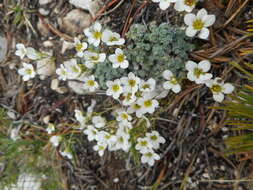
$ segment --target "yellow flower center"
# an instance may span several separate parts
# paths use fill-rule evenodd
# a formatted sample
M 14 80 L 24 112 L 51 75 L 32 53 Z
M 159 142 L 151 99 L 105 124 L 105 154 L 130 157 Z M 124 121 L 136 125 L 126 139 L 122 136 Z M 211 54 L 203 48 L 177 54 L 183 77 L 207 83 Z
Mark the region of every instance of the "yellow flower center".
M 151 100 L 148 100 L 144 101 L 144 106 L 147 107 L 151 107 L 152 105 L 152 101 Z
M 111 37 L 110 37 L 109 41 L 111 42 L 119 40 L 115 37 L 113 36 Z
M 200 75 L 204 74 L 203 70 L 198 68 L 195 68 L 194 70 L 194 74 L 198 79 L 200 76 Z
M 174 85 L 178 84 L 178 82 L 176 78 L 174 77 L 172 77 L 170 81 L 170 83 Z
M 74 71 L 72 72 L 78 73 L 79 71 L 79 70 L 76 66 L 72 66 L 71 69 Z
M 133 108 L 136 110 L 140 109 L 142 107 L 140 105 L 136 104 L 134 104 Z
M 145 84 L 141 87 L 144 89 L 150 88 L 150 85 L 149 84 Z
M 193 23 L 193 28 L 196 30 L 201 30 L 204 26 L 204 22 L 200 19 L 196 19 Z
M 112 90 L 115 92 L 118 92 L 120 90 L 120 86 L 117 84 L 116 84 L 112 86 Z
M 195 5 L 197 1 L 198 0 L 184 0 L 184 4 L 191 7 Z
M 128 119 L 128 114 L 124 113 L 123 114 L 122 112 L 121 117 L 126 120 Z
M 124 143 L 124 138 L 122 137 L 120 137 L 118 141 L 121 143 Z
M 136 81 L 132 79 L 128 81 L 129 85 L 132 87 L 134 87 L 136 85 Z
M 147 141 L 141 141 L 140 144 L 142 146 L 147 146 L 148 142 L 147 144 Z
M 99 148 L 98 146 L 99 150 L 104 150 L 104 146 L 99 146 Z
M 151 140 L 155 141 L 159 138 L 155 135 L 154 135 L 150 137 L 151 139 Z
M 76 51 L 80 52 L 78 51 L 82 51 L 83 45 L 81 43 L 78 43 L 78 45 L 77 43 L 75 47 Z
M 102 37 L 102 33 L 98 31 L 96 31 L 93 33 L 93 37 L 96 39 L 100 39 Z
M 26 69 L 26 73 L 29 75 L 31 75 L 33 72 L 33 70 L 31 69 Z
M 154 155 L 150 152 L 149 152 L 144 155 L 147 157 L 152 157 Z
M 90 57 L 93 61 L 97 61 L 99 58 L 99 56 L 92 56 Z
M 122 54 L 118 55 L 117 58 L 118 62 L 123 62 L 125 60 L 125 56 Z
M 95 81 L 93 80 L 88 80 L 87 82 L 89 86 L 94 86 L 95 85 Z
M 211 88 L 212 91 L 217 93 L 222 91 L 222 87 L 220 85 L 216 84 L 217 85 L 213 85 Z

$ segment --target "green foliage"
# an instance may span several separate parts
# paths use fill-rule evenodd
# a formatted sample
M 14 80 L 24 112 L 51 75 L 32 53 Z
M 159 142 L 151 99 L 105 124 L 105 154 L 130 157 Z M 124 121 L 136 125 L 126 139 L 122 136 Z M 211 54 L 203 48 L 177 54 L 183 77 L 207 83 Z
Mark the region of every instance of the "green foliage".
M 173 27 L 165 23 L 158 26 L 152 23 L 147 26 L 140 24 L 136 24 L 132 26 L 126 36 L 126 45 L 124 49 L 124 52 L 129 62 L 129 66 L 126 70 L 120 69 L 116 69 L 112 68 L 111 63 L 108 62 L 104 64 L 98 64 L 94 70 L 95 76 L 98 80 L 100 85 L 103 88 L 107 87 L 105 85 L 106 81 L 125 76 L 130 72 L 132 72 L 143 79 L 153 78 L 157 80 L 162 79 L 162 72 L 167 69 L 171 70 L 177 77 L 182 78 L 185 76 L 185 63 L 188 59 L 188 53 L 192 51 L 194 47 L 191 43 L 187 42 L 187 38 L 184 31 L 177 27 Z
M 234 153 L 240 154 L 251 153 L 253 150 L 253 135 L 252 131 L 253 127 L 253 86 L 245 85 L 240 90 L 236 95 L 230 97 L 233 99 L 231 101 L 227 101 L 225 106 L 220 108 L 224 110 L 227 110 L 230 116 L 229 120 L 225 124 L 233 126 L 235 131 L 240 131 L 237 136 L 229 137 L 226 141 L 228 148 L 228 154 L 236 154 Z M 230 63 L 245 74 L 251 83 L 253 80 L 253 76 L 252 72 L 248 69 L 243 68 L 243 66 L 237 63 L 233 62 L 234 63 Z M 253 65 L 248 63 L 244 63 L 247 68 L 253 69 Z M 252 155 L 247 158 L 252 158 Z M 252 154 L 247 154 L 250 155 Z

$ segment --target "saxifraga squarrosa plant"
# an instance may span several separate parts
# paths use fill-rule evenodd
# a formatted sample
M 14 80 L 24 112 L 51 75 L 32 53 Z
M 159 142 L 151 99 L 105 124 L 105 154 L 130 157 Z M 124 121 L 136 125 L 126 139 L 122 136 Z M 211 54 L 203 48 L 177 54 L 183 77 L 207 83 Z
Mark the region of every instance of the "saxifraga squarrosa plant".
M 118 68 L 116 69 L 111 67 L 109 62 L 102 64 L 97 64 L 94 70 L 94 74 L 102 88 L 106 88 L 106 81 L 115 79 L 132 72 L 136 75 L 143 79 L 153 78 L 157 80 L 161 79 L 163 71 L 167 69 L 171 70 L 175 76 L 177 76 L 179 79 L 185 77 L 185 63 L 188 59 L 188 53 L 194 49 L 194 45 L 188 42 L 188 38 L 183 30 L 178 27 L 173 27 L 166 23 L 163 23 L 158 26 L 154 23 L 151 23 L 147 25 L 139 24 L 134 24 L 130 29 L 126 35 L 126 39 L 127 43 L 126 47 L 122 47 L 127 58 L 130 63 L 128 69 L 122 69 Z

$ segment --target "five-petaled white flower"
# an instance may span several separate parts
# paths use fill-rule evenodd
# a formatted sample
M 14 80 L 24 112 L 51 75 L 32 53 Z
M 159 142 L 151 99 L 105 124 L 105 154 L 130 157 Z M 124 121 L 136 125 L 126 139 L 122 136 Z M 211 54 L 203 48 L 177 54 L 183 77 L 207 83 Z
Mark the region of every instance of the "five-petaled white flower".
M 118 45 L 123 45 L 125 43 L 125 39 L 120 37 L 120 35 L 118 34 L 119 33 L 113 32 L 110 30 L 106 29 L 102 34 L 102 40 L 105 44 L 109 46 Z
M 92 122 L 95 127 L 97 128 L 101 128 L 105 126 L 106 122 L 105 118 L 104 118 L 101 116 L 93 116 L 92 118 Z
M 174 7 L 177 11 L 181 12 L 182 11 L 191 12 L 194 8 L 196 5 L 198 1 L 199 0 L 177 0 L 175 3 Z
M 25 46 L 24 45 L 24 44 L 19 43 L 17 44 L 16 45 L 17 51 L 16 49 L 15 55 L 19 56 L 22 60 L 27 54 L 27 50 Z
M 104 155 L 104 151 L 105 151 L 107 147 L 107 143 L 99 141 L 98 143 L 97 141 L 97 145 L 93 146 L 93 150 L 97 151 L 99 155 L 99 156 L 103 156 Z
M 217 77 L 214 79 L 212 79 L 205 82 L 207 83 L 205 83 L 211 90 L 212 91 L 214 100 L 218 102 L 222 102 L 224 99 L 224 94 L 229 94 L 233 92 L 234 90 L 234 86 L 232 84 L 228 83 L 224 83 L 221 78 Z
M 121 109 L 117 109 L 119 110 L 115 110 L 115 111 L 117 118 L 116 116 L 117 121 L 121 122 L 125 123 L 123 122 L 128 122 L 132 120 L 132 117 L 125 111 Z
M 123 91 L 123 86 L 122 88 L 121 83 L 119 79 L 115 79 L 114 81 L 107 81 L 106 84 L 108 88 L 106 92 L 107 95 L 109 96 L 113 96 L 114 99 L 118 99 L 120 95 Z
M 75 112 L 75 116 L 76 120 L 80 123 L 80 128 L 84 128 L 86 124 L 87 121 L 87 117 L 85 117 L 82 111 L 76 109 L 74 110 Z
M 187 77 L 189 80 L 194 81 L 198 84 L 202 84 L 205 83 L 206 80 L 210 80 L 212 78 L 212 74 L 208 73 L 207 73 L 210 69 L 211 65 L 209 61 L 208 60 L 204 60 L 198 63 L 198 64 L 192 61 L 188 61 L 186 64 L 186 70 L 188 70 Z
M 190 37 L 191 37 L 195 36 L 199 31 L 198 37 L 202 39 L 207 39 L 209 35 L 209 30 L 210 29 L 206 28 L 214 24 L 215 20 L 215 15 L 208 15 L 206 10 L 204 8 L 200 10 L 199 10 L 197 14 L 198 15 L 195 15 L 191 13 L 185 15 L 184 20 L 185 24 L 189 26 L 187 27 L 186 31 L 186 35 Z
M 148 113 L 152 114 L 159 105 L 159 102 L 158 101 L 147 96 L 145 97 L 140 98 L 137 100 L 137 104 L 141 106 L 141 111 L 143 114 Z
M 22 63 L 23 67 L 18 70 L 18 74 L 20 74 L 21 75 L 23 80 L 26 81 L 35 77 L 36 73 L 34 70 L 34 68 L 32 64 L 24 63 Z
M 111 148 L 112 146 L 116 141 L 116 136 L 109 133 L 105 131 L 99 131 L 97 135 L 97 141 L 99 142 L 103 142 L 107 144 L 110 150 L 110 146 Z
M 141 151 L 145 152 L 149 150 L 147 149 L 151 149 L 153 148 L 151 142 L 150 144 L 150 140 L 146 137 L 142 138 L 138 138 L 137 140 L 137 143 L 135 147 L 135 149 Z
M 77 53 L 76 55 L 79 57 L 83 57 L 84 53 L 84 50 L 87 49 L 88 46 L 86 42 L 81 42 L 76 36 L 74 39 L 74 43 L 75 49 Z
M 71 152 L 67 147 L 64 151 L 60 151 L 60 153 L 63 157 L 67 157 L 69 159 L 73 159 L 73 156 Z
M 160 135 L 157 131 L 153 131 L 150 133 L 146 133 L 146 137 L 150 140 L 148 141 L 153 145 L 151 146 L 155 149 L 158 149 L 160 145 L 161 144 L 165 143 L 165 139 L 161 136 Z
M 128 152 L 130 147 L 131 147 L 131 142 L 129 142 L 130 135 L 121 130 L 117 130 L 116 135 L 116 141 L 114 145 L 109 149 L 114 150 L 118 150 L 122 149 L 123 151 Z
M 138 91 L 140 80 L 140 78 L 136 76 L 135 75 L 134 73 L 130 72 L 128 75 L 128 77 L 123 77 L 120 79 L 122 84 L 123 84 L 124 88 L 124 92 L 130 92 L 134 93 Z
M 135 113 L 138 118 L 141 118 L 142 117 L 144 113 L 142 108 L 140 104 L 139 106 L 139 104 L 135 102 L 133 103 L 127 108 L 127 112 L 130 114 Z
M 160 158 L 161 157 L 152 150 L 153 149 L 148 149 L 148 151 L 141 151 L 142 155 L 141 160 L 142 163 L 147 163 L 151 166 L 153 166 L 155 162 L 155 160 L 159 160 Z
M 91 27 L 84 29 L 84 33 L 88 38 L 88 42 L 89 44 L 93 44 L 96 47 L 98 47 L 100 43 L 102 36 L 102 27 L 100 23 L 99 22 L 95 22 Z
M 125 107 L 126 106 L 130 105 L 134 102 L 136 101 L 137 97 L 136 98 L 135 93 L 128 92 L 124 92 L 126 93 L 123 93 L 122 98 L 123 98 L 122 103 Z
M 125 69 L 129 66 L 129 62 L 126 59 L 126 57 L 123 52 L 120 48 L 118 48 L 115 50 L 115 54 L 109 56 L 109 60 L 112 62 L 112 66 L 113 68 L 117 68 L 119 67 L 123 69 Z
M 148 79 L 147 81 L 141 80 L 140 85 L 140 91 L 145 92 L 151 92 L 155 90 L 156 85 L 156 81 L 152 78 Z
M 97 139 L 98 131 L 93 125 L 88 125 L 87 128 L 82 132 L 88 136 L 88 140 L 90 141 L 95 140 Z
M 49 138 L 51 139 L 49 140 L 51 144 L 52 142 L 52 144 L 54 147 L 58 147 L 62 139 L 62 137 L 60 136 L 55 135 Z
M 61 80 L 66 81 L 66 80 L 68 76 L 67 71 L 64 65 L 62 64 L 59 66 L 61 67 L 56 69 L 56 73 L 58 76 L 59 80 Z
M 159 3 L 159 5 L 160 9 L 165 10 L 170 6 L 170 4 L 175 2 L 178 0 L 152 0 L 153 2 L 158 3 Z
M 165 70 L 163 73 L 163 77 L 167 80 L 163 85 L 164 89 L 169 90 L 171 89 L 174 93 L 177 93 L 181 91 L 181 87 L 178 82 L 176 78 L 172 75 L 174 74 L 169 70 Z
M 98 53 L 89 51 L 85 51 L 83 55 L 83 56 L 85 60 L 85 66 L 88 68 L 93 68 L 97 63 L 101 63 L 105 61 L 106 57 L 106 54 L 104 53 Z
M 63 63 L 65 68 L 66 68 L 67 74 L 67 79 L 76 79 L 80 76 L 81 72 L 81 68 L 78 64 L 76 59 L 69 59 L 71 60 L 66 61 Z
M 90 92 L 94 92 L 99 86 L 97 82 L 96 83 L 94 75 L 90 75 L 90 76 L 84 78 L 84 84 L 83 88 L 90 91 Z

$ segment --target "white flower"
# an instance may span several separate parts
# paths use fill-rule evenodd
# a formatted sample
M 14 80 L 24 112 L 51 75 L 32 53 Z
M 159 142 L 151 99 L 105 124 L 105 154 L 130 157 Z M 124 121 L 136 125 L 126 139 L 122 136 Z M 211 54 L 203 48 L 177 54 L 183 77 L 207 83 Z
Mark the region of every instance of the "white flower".
M 74 43 L 75 49 L 77 53 L 76 55 L 79 57 L 83 57 L 84 53 L 84 50 L 87 49 L 88 46 L 86 42 L 81 42 L 76 36 L 74 39 Z
M 198 1 L 199 0 L 177 0 L 175 3 L 175 4 L 174 8 L 178 11 L 183 12 L 181 11 L 191 12 L 194 8 L 196 5 Z
M 21 138 L 19 135 L 20 128 L 19 127 L 17 128 L 13 128 L 10 132 L 10 138 L 14 141 L 16 141 Z
M 115 110 L 116 114 L 117 118 L 116 116 L 117 121 L 122 122 L 127 122 L 132 120 L 132 117 L 125 111 L 121 109 L 117 109 L 119 110 Z
M 90 91 L 90 92 L 94 92 L 99 86 L 97 82 L 96 83 L 94 75 L 90 75 L 92 76 L 85 77 L 84 80 L 84 86 L 83 88 Z
M 85 135 L 86 134 L 88 136 L 88 140 L 90 141 L 98 139 L 97 138 L 98 130 L 95 128 L 93 127 L 95 126 L 89 125 L 86 127 L 88 128 L 83 131 Z
M 161 144 L 165 143 L 165 139 L 161 136 L 160 135 L 157 131 L 153 131 L 150 133 L 146 133 L 146 137 L 150 140 L 149 141 L 152 145 L 154 149 L 158 149 L 160 145 Z
M 160 9 L 165 10 L 171 5 L 169 4 L 175 2 L 178 0 L 152 0 L 153 2 L 158 3 L 159 3 L 159 5 Z
M 127 112 L 130 114 L 135 113 L 138 118 L 142 117 L 144 113 L 142 108 L 140 104 L 139 106 L 139 104 L 135 102 L 131 104 L 129 108 L 128 106 Z
M 140 80 L 141 79 L 133 74 L 135 73 L 130 72 L 128 75 L 128 77 L 123 77 L 120 79 L 122 84 L 124 85 L 124 92 L 130 92 L 134 93 L 138 91 Z
M 191 13 L 185 15 L 184 20 L 185 24 L 189 26 L 187 27 L 186 31 L 186 35 L 190 37 L 191 37 L 195 36 L 197 32 L 199 32 L 198 37 L 202 39 L 207 39 L 209 35 L 209 31 L 207 27 L 208 27 L 214 24 L 215 20 L 215 15 L 208 15 L 206 10 L 204 8 L 200 10 L 199 10 L 197 14 L 198 15 L 195 15 Z
M 37 52 L 34 48 L 30 47 L 28 47 L 27 50 L 27 54 L 26 54 L 29 59 L 33 60 L 37 60 L 42 58 L 42 57 L 39 52 Z
M 101 128 L 105 126 L 106 122 L 105 118 L 104 118 L 100 116 L 93 116 L 92 118 L 92 122 L 95 127 L 97 128 Z
M 60 136 L 55 136 L 57 135 L 50 137 L 50 141 L 54 147 L 58 147 L 62 139 L 62 137 Z
M 80 76 L 81 72 L 81 68 L 80 67 L 77 63 L 77 60 L 75 59 L 71 59 L 68 61 L 66 61 L 63 63 L 66 69 L 67 73 L 67 78 L 70 79 L 76 79 Z
M 16 45 L 17 51 L 16 49 L 15 55 L 19 56 L 22 60 L 27 54 L 27 50 L 25 46 L 24 45 L 24 44 L 19 43 L 17 44 Z
M 175 78 L 170 70 L 165 70 L 163 73 L 163 77 L 167 80 L 163 85 L 164 89 L 169 90 L 171 89 L 173 92 L 177 93 L 181 91 L 181 87 L 178 82 L 176 78 Z
M 61 80 L 66 81 L 67 77 L 67 71 L 63 64 L 61 64 L 59 69 L 58 67 L 56 70 L 56 74 L 60 76 L 58 76 L 59 80 Z
M 103 156 L 104 152 L 107 147 L 107 143 L 103 142 L 97 142 L 97 145 L 93 146 L 93 150 L 98 151 L 99 156 Z
M 112 62 L 112 66 L 113 68 L 117 68 L 119 67 L 123 69 L 125 69 L 129 66 L 129 62 L 126 59 L 126 57 L 123 52 L 120 48 L 118 48 L 115 50 L 115 54 L 109 56 L 109 60 Z
M 102 27 L 100 23 L 96 22 L 92 26 L 84 30 L 84 34 L 88 37 L 88 42 L 89 44 L 93 44 L 96 47 L 98 47 L 100 43 L 102 36 Z
M 106 58 L 106 54 L 104 53 L 98 53 L 89 51 L 85 51 L 83 55 L 85 60 L 85 65 L 86 67 L 91 69 L 92 68 L 97 64 L 100 63 L 104 62 Z
M 53 134 L 51 133 L 55 131 L 55 127 L 54 124 L 50 123 L 48 124 L 50 125 L 48 125 L 46 130 L 48 134 Z
M 22 77 L 24 81 L 28 81 L 30 79 L 34 78 L 36 74 L 35 72 L 32 64 L 24 63 L 22 63 L 23 66 L 24 67 L 18 70 L 18 75 L 19 73 Z
M 76 109 L 74 110 L 75 112 L 75 116 L 76 120 L 80 123 L 80 128 L 84 128 L 86 124 L 87 120 L 87 117 L 84 116 L 82 111 Z
M 141 151 L 145 152 L 148 151 L 148 150 L 153 148 L 152 145 L 147 137 L 143 137 L 145 138 L 139 138 L 137 139 L 137 143 L 135 147 L 135 149 Z
M 121 83 L 119 79 L 117 79 L 113 81 L 107 81 L 106 84 L 108 88 L 106 92 L 107 96 L 113 96 L 114 99 L 118 99 L 120 95 L 123 91 L 123 89 L 121 85 Z
M 186 64 L 186 70 L 188 70 L 187 77 L 189 80 L 194 81 L 198 84 L 202 84 L 205 83 L 206 80 L 210 80 L 212 78 L 212 74 L 208 73 L 207 73 L 210 69 L 211 65 L 209 61 L 208 60 L 204 60 L 198 63 L 198 64 L 192 61 L 188 61 Z
M 97 136 L 97 140 L 98 142 L 102 142 L 107 144 L 110 150 L 110 146 L 111 148 L 112 146 L 116 141 L 116 136 L 104 131 L 99 131 L 101 132 L 98 132 Z
M 141 160 L 142 163 L 147 163 L 151 166 L 153 166 L 155 162 L 155 160 L 159 160 L 160 158 L 161 157 L 157 154 L 151 149 L 147 150 L 149 151 L 141 151 L 142 155 Z
M 116 134 L 116 142 L 110 150 L 117 150 L 121 149 L 126 152 L 128 152 L 130 147 L 131 147 L 131 143 L 129 141 L 130 135 L 123 132 L 121 131 L 123 130 L 118 130 Z
M 216 78 L 212 80 L 206 81 L 206 84 L 211 90 L 212 91 L 214 100 L 218 102 L 222 102 L 224 99 L 224 94 L 229 94 L 233 92 L 234 90 L 234 86 L 232 84 L 228 83 L 224 83 L 221 78 L 216 77 Z
M 144 97 L 140 98 L 137 100 L 137 104 L 141 106 L 141 111 L 143 114 L 148 113 L 152 114 L 159 105 L 158 101 L 147 96 L 148 97 Z
M 66 157 L 71 160 L 72 158 L 73 160 L 73 156 L 71 152 L 67 147 L 64 151 L 60 151 L 60 154 L 64 157 Z
M 156 81 L 152 78 L 148 79 L 147 81 L 141 80 L 140 85 L 140 91 L 145 92 L 150 92 L 155 90 L 156 85 Z
M 125 43 L 125 39 L 120 37 L 120 35 L 118 33 L 110 31 L 111 30 L 105 30 L 102 34 L 102 40 L 105 44 L 106 42 L 106 45 L 110 46 L 117 45 L 123 45 Z
M 123 100 L 122 99 L 122 104 L 125 106 L 131 105 L 132 103 L 136 101 L 137 98 L 136 97 L 134 93 L 125 92 L 122 96 Z

